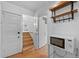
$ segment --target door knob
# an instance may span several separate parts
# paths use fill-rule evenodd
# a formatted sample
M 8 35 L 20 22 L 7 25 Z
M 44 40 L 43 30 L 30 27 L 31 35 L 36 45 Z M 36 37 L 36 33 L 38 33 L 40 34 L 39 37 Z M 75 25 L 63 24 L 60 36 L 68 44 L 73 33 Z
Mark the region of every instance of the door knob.
M 17 33 L 20 34 L 20 32 Z

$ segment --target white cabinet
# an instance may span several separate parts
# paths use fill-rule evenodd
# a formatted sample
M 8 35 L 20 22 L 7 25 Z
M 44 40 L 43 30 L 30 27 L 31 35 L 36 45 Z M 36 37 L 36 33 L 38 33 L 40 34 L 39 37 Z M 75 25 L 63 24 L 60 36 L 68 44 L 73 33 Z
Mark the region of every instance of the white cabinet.
M 48 53 L 50 59 L 51 58 L 75 58 L 76 56 L 75 57 L 75 52 L 73 53 L 69 53 L 71 52 L 65 51 L 65 50 L 58 47 L 54 46 L 50 44 L 48 46 L 48 51 L 49 55 Z

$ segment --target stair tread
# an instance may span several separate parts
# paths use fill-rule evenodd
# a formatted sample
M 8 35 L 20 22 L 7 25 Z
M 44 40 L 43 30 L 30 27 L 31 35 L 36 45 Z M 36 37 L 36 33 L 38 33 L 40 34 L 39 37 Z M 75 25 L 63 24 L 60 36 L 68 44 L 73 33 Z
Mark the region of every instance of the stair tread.
M 33 39 L 30 37 L 23 37 L 23 39 Z
M 33 43 L 32 40 L 27 40 L 22 42 L 25 44 L 30 44 L 27 42 Z
M 27 41 L 25 40 L 29 41 L 27 40 L 32 40 L 32 38 L 26 38 L 22 40 Z
M 23 36 L 30 36 L 30 34 L 28 33 L 23 33 Z
M 32 43 L 28 45 L 23 45 L 23 47 L 27 47 L 33 45 L 33 43 Z
M 27 39 L 29 40 L 24 39 L 26 40 L 23 40 L 23 42 L 28 42 L 33 40 L 31 39 Z
M 24 42 L 23 45 L 28 45 L 34 43 L 31 41 L 27 42 Z
M 25 47 L 24 46 L 23 51 L 29 50 L 35 47 L 32 45 L 31 46 Z

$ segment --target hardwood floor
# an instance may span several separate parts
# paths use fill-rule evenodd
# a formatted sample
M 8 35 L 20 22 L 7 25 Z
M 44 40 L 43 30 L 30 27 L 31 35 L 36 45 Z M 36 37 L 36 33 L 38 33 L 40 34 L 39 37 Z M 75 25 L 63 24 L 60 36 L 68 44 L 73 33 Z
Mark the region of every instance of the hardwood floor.
M 46 44 L 45 46 L 39 49 L 32 50 L 32 51 L 27 53 L 26 51 L 22 53 L 19 53 L 15 55 L 13 55 L 7 58 L 47 58 L 48 56 L 48 48 Z
M 32 38 L 30 34 L 28 33 L 30 32 L 23 32 L 23 51 L 22 52 L 8 57 L 9 58 L 47 58 L 48 56 L 48 48 L 46 44 L 44 47 L 37 49 L 34 48 L 34 46 Z

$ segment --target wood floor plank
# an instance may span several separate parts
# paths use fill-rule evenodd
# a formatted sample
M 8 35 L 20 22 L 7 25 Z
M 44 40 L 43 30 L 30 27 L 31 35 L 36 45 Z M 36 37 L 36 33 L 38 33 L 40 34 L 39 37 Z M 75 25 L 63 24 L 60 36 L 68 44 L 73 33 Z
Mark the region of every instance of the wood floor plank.
M 48 58 L 48 48 L 46 44 L 45 46 L 39 49 L 36 49 L 30 52 L 26 53 L 28 51 L 26 51 L 23 53 L 19 53 L 15 55 L 10 56 L 7 58 Z

